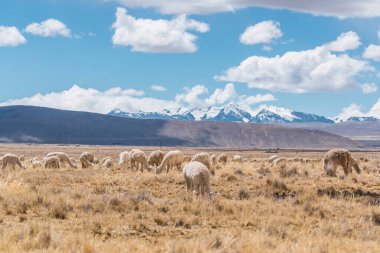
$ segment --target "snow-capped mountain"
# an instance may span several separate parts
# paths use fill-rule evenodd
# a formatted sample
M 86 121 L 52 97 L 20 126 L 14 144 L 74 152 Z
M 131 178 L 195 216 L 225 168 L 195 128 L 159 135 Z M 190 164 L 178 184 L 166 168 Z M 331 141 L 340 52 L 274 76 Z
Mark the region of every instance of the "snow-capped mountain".
M 130 118 L 143 119 L 171 119 L 180 120 L 213 121 L 241 122 L 248 123 L 248 122 L 255 123 L 273 123 L 271 124 L 288 123 L 316 122 L 323 123 L 334 123 L 334 121 L 322 116 L 300 112 L 296 112 L 286 108 L 271 106 L 263 106 L 255 112 L 249 112 L 238 105 L 230 102 L 229 104 L 219 107 L 196 108 L 189 111 L 180 108 L 174 112 L 166 110 L 162 112 L 138 112 L 134 113 L 124 112 L 119 109 L 115 109 L 109 113 L 110 115 Z
M 347 119 L 347 121 L 352 122 L 356 122 L 371 121 L 377 121 L 379 120 L 375 117 L 371 116 L 365 116 L 363 117 L 351 117 Z
M 376 117 L 372 116 L 366 116 L 361 115 L 359 116 L 355 115 L 349 116 L 351 115 L 340 115 L 333 118 L 332 119 L 335 123 L 348 122 L 368 122 L 379 121 L 380 119 Z

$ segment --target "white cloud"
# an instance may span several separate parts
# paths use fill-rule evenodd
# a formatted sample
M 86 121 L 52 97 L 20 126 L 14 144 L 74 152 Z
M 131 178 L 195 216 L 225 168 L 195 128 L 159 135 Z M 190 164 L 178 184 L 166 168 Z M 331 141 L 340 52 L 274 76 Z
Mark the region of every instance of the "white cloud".
M 249 87 L 275 91 L 298 93 L 324 91 L 341 91 L 349 88 L 358 86 L 355 77 L 364 72 L 372 70 L 366 61 L 355 59 L 345 54 L 334 54 L 331 50 L 343 51 L 354 48 L 354 44 L 351 39 L 347 39 L 348 34 L 342 34 L 336 41 L 305 51 L 294 51 L 288 52 L 281 56 L 270 57 L 254 56 L 249 57 L 240 63 L 240 65 L 229 69 L 222 74 L 215 77 L 218 80 L 233 82 L 247 83 Z
M 367 113 L 363 112 L 361 106 L 360 106 L 356 104 L 352 104 L 347 107 L 343 108 L 341 113 L 337 116 L 333 118 L 336 122 L 345 121 L 351 117 L 374 117 L 380 119 L 380 97 L 370 109 Z
M 360 106 L 356 104 L 352 104 L 347 107 L 343 108 L 341 113 L 333 118 L 336 122 L 346 121 L 347 120 L 352 117 L 363 117 L 367 116 L 366 114 L 361 111 L 361 106 Z
M 360 87 L 362 88 L 362 92 L 366 94 L 372 93 L 377 91 L 377 85 L 374 83 L 366 83 L 368 84 L 364 84 Z
M 70 30 L 65 24 L 58 20 L 54 19 L 48 19 L 40 23 L 33 23 L 28 25 L 25 29 L 26 32 L 37 36 L 50 37 L 62 36 L 65 37 L 71 37 L 71 32 Z
M 222 89 L 217 88 L 211 96 L 205 100 L 206 105 L 211 106 L 216 105 L 220 105 L 232 100 L 237 97 L 237 93 L 235 89 L 234 84 L 230 83 L 229 83 Z
M 87 89 L 75 85 L 71 88 L 60 92 L 55 92 L 44 94 L 37 94 L 31 97 L 22 98 L 8 101 L 0 104 L 0 106 L 11 105 L 27 105 L 42 106 L 60 109 L 80 111 L 85 111 L 101 113 L 107 113 L 116 108 L 119 108 L 126 111 L 137 111 L 141 110 L 148 111 L 154 111 L 166 109 L 172 109 L 177 108 L 178 105 L 174 102 L 147 97 L 142 97 L 145 93 L 142 91 L 131 89 L 122 89 L 118 87 L 112 88 L 105 91 L 99 91 L 91 88 Z
M 375 45 L 371 44 L 366 48 L 364 54 L 363 52 L 363 57 L 367 59 L 375 60 L 376 61 L 380 61 L 380 45 Z
M 380 97 L 377 101 L 372 107 L 368 113 L 368 115 L 374 116 L 380 119 Z
M 24 44 L 27 42 L 23 35 L 22 35 L 16 27 L 12 26 L 13 27 L 5 26 L 0 26 L 0 47 L 13 47 Z
M 151 112 L 162 112 L 167 111 L 176 112 L 181 106 L 182 112 L 184 111 L 207 106 L 217 106 L 224 105 L 231 102 L 239 104 L 250 111 L 252 105 L 275 100 L 272 94 L 260 94 L 253 96 L 240 96 L 237 94 L 233 84 L 226 84 L 225 87 L 216 89 L 209 96 L 207 86 L 199 85 L 185 88 L 183 93 L 175 95 L 173 99 L 160 99 L 145 96 L 145 92 L 141 90 L 129 89 L 123 89 L 119 87 L 115 87 L 102 91 L 90 88 L 82 88 L 76 85 L 73 86 L 69 89 L 58 92 L 53 92 L 45 94 L 37 94 L 32 96 L 19 99 L 15 99 L 0 103 L 0 106 L 17 105 L 27 105 L 40 106 L 66 110 L 83 111 L 102 113 L 107 113 L 117 108 L 127 112 L 136 112 L 140 111 Z
M 266 102 L 275 101 L 276 99 L 272 94 L 266 93 L 268 94 L 258 94 L 254 96 L 250 96 L 244 97 L 243 102 L 244 103 L 251 106 L 252 105 L 261 103 Z
M 168 53 L 195 52 L 197 49 L 195 42 L 197 38 L 194 34 L 188 32 L 189 30 L 204 33 L 209 31 L 209 26 L 205 23 L 191 19 L 187 19 L 186 15 L 180 15 L 170 20 L 160 19 L 156 20 L 148 19 L 139 19 L 127 14 L 127 10 L 123 8 L 117 8 L 116 15 L 116 20 L 112 27 L 116 30 L 112 38 L 112 40 L 114 45 L 127 46 L 131 46 L 133 51 L 143 52 L 164 53 Z
M 178 0 L 174 1 L 170 0 L 116 0 L 125 6 L 133 8 L 153 8 L 164 14 L 177 14 L 181 13 L 194 14 L 207 14 L 221 12 L 232 12 L 240 9 L 252 7 L 258 7 L 274 9 L 284 9 L 313 14 L 311 15 L 332 16 L 341 18 L 354 17 L 380 17 L 380 1 L 376 0 L 333 0 L 335 1 L 328 0 L 310 1 L 288 0 L 284 1 L 274 0 L 210 0 L 206 1 L 202 0 Z
M 351 32 L 342 33 L 336 40 L 331 42 L 324 45 L 326 48 L 328 50 L 336 52 L 344 52 L 348 50 L 352 50 L 358 48 L 361 44 L 359 36 L 354 32 L 350 31 Z
M 280 29 L 280 24 L 277 22 L 270 20 L 266 21 L 264 21 L 256 24 L 252 26 L 247 27 L 243 34 L 240 35 L 240 42 L 247 45 L 262 44 L 269 44 L 271 43 L 275 40 L 281 37 L 283 34 Z
M 185 88 L 185 93 L 179 94 L 176 95 L 175 100 L 178 103 L 184 103 L 189 107 L 194 107 L 201 106 L 203 102 L 203 101 L 200 97 L 200 96 L 208 93 L 208 88 L 202 85 L 197 85 L 190 88 L 188 87 Z
M 162 92 L 167 90 L 166 87 L 158 85 L 153 85 L 152 87 L 151 85 L 151 90 L 158 91 Z
M 267 45 L 264 45 L 262 48 L 262 50 L 269 52 L 272 51 L 272 47 Z

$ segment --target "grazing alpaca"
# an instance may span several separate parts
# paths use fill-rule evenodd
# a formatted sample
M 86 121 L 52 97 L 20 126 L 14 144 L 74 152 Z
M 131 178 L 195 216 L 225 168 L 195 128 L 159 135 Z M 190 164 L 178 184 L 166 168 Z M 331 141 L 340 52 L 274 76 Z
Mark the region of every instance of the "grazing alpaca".
M 67 164 L 72 168 L 76 169 L 77 167 L 73 164 L 71 160 L 66 153 L 60 152 L 52 152 L 54 153 L 49 153 L 46 157 L 56 156 L 59 157 L 61 165 Z
M 195 154 L 191 160 L 191 162 L 193 161 L 197 161 L 203 163 L 209 170 L 210 172 L 212 169 L 212 162 L 211 157 L 208 153 L 202 152 L 202 153 Z
M 83 169 L 84 168 L 88 168 L 92 166 L 92 165 L 95 164 L 95 160 L 96 161 L 93 154 L 89 152 L 83 152 L 80 156 L 80 161 Z
M 17 155 L 11 154 L 5 154 L 4 156 L 0 158 L 0 159 L 2 163 L 2 168 L 0 169 L 4 169 L 8 166 L 12 166 L 12 167 L 14 170 L 16 165 L 17 165 L 21 168 L 24 168 L 21 163 L 20 159 Z
M 168 171 L 174 167 L 176 167 L 179 172 L 180 170 L 183 162 L 184 156 L 182 152 L 178 150 L 172 150 L 174 151 L 169 151 L 164 157 L 162 163 L 157 167 L 156 172 L 157 173 L 161 173 L 164 168 L 166 168 L 166 173 L 168 173 Z
M 211 192 L 210 183 L 210 178 L 211 176 L 209 171 L 205 165 L 204 164 L 197 161 L 192 161 L 185 166 L 183 170 L 183 174 L 185 181 L 186 192 L 186 196 L 189 191 L 193 191 L 193 198 L 194 198 L 200 194 L 203 196 L 207 195 L 210 198 L 212 194 Z
M 131 152 L 131 158 L 130 156 L 131 162 L 131 169 L 132 171 L 135 167 L 138 172 L 139 168 L 140 168 L 143 173 L 144 169 L 148 169 L 148 165 L 147 158 L 144 152 L 140 150 L 136 150 L 133 152 Z
M 148 158 L 148 163 L 149 167 L 153 168 L 155 165 L 156 167 L 160 165 L 164 157 L 164 152 L 160 150 L 156 150 L 151 152 Z
M 119 157 L 119 161 L 118 165 L 122 168 L 128 168 L 130 163 L 130 153 L 127 151 L 120 153 Z
M 362 173 L 356 161 L 351 155 L 349 151 L 344 149 L 334 149 L 327 152 L 324 157 L 323 160 L 324 169 L 327 175 L 332 176 L 336 176 L 336 170 L 339 165 L 343 167 L 343 170 L 346 176 L 351 173 L 352 173 L 352 166 L 358 174 Z
M 60 167 L 60 158 L 57 156 L 51 156 L 49 157 L 45 157 L 44 160 L 44 168 L 52 168 L 59 169 Z
M 224 166 L 227 162 L 227 160 L 228 158 L 226 154 L 220 154 L 218 157 L 218 161 L 220 164 L 224 164 Z

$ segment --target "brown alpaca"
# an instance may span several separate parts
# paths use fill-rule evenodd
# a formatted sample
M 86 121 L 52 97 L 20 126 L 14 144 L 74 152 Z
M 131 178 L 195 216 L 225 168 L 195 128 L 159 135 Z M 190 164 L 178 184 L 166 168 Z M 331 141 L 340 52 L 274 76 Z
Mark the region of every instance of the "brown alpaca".
M 324 167 L 324 169 L 327 175 L 332 176 L 336 176 L 336 169 L 340 164 L 343 168 L 344 172 L 346 176 L 350 173 L 352 173 L 352 167 L 353 167 L 359 175 L 361 171 L 356 161 L 351 155 L 349 151 L 344 149 L 334 149 L 329 151 L 325 154 L 323 161 Z

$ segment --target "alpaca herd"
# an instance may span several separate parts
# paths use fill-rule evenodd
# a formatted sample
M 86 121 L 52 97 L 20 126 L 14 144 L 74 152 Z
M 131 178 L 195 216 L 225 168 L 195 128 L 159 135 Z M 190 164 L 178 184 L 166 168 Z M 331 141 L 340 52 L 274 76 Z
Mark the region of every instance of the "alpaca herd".
M 153 151 L 147 156 L 144 151 L 136 149 L 119 153 L 119 160 L 116 167 L 120 169 L 128 169 L 132 171 L 152 171 L 158 174 L 164 171 L 167 173 L 171 170 L 175 169 L 180 173 L 183 163 L 186 163 L 182 171 L 185 183 L 186 192 L 193 191 L 193 197 L 200 195 L 211 197 L 212 195 L 210 184 L 211 175 L 214 174 L 216 169 L 219 169 L 227 163 L 228 157 L 226 154 L 215 155 L 204 152 L 196 154 L 192 157 L 184 156 L 183 152 L 179 150 L 168 151 L 166 154 L 160 150 Z M 336 170 L 340 165 L 343 169 L 345 175 L 352 173 L 352 167 L 359 175 L 361 171 L 356 161 L 348 151 L 344 149 L 334 149 L 327 152 L 322 160 L 322 165 L 327 176 L 336 177 Z M 32 168 L 59 169 L 68 165 L 71 169 L 78 169 L 76 160 L 69 157 L 66 153 L 60 152 L 53 152 L 48 154 L 41 160 L 34 158 L 31 161 Z M 96 164 L 100 168 L 114 168 L 114 164 L 111 157 L 105 157 L 100 161 L 90 152 L 83 152 L 79 157 L 79 161 L 82 169 L 93 168 Z M 273 155 L 265 160 L 272 166 L 285 166 L 290 163 L 301 162 L 307 163 L 320 162 L 320 159 L 289 158 Z M 19 156 L 7 153 L 0 158 L 1 168 L 11 167 L 14 169 L 18 167 L 23 169 L 27 168 L 22 163 L 26 161 L 24 156 Z M 235 154 L 232 158 L 233 163 L 240 163 L 244 162 L 243 157 Z

